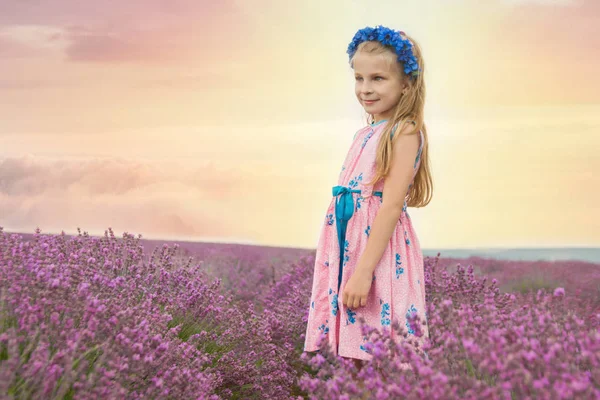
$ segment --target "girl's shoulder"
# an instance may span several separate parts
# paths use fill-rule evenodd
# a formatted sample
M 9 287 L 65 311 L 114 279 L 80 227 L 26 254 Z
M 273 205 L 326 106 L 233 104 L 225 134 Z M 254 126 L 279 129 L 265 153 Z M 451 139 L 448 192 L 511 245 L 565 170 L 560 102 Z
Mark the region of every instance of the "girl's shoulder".
M 365 125 L 367 126 L 362 127 L 356 131 L 353 137 L 353 140 L 356 139 L 356 138 L 359 134 L 368 130 L 370 130 L 371 126 L 369 125 Z
M 402 121 L 403 122 L 403 126 L 405 129 L 407 126 L 410 130 L 411 128 L 417 125 L 416 121 L 409 119 Z M 397 124 L 394 124 L 393 129 L 394 131 L 396 129 L 399 123 L 395 123 Z
M 412 120 L 407 120 L 403 121 L 402 127 L 400 131 L 401 135 L 403 133 L 409 132 L 417 125 L 416 121 Z M 398 126 L 397 122 L 392 128 L 391 133 L 392 138 Z M 421 134 L 421 131 L 419 131 L 418 134 Z

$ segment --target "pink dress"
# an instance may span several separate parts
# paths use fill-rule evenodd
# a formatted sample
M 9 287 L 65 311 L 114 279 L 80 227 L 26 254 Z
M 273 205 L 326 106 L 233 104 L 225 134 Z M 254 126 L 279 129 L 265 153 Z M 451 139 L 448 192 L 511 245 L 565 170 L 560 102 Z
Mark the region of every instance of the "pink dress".
M 338 184 L 332 191 L 333 196 L 326 212 L 317 247 L 312 289 L 304 348 L 308 352 L 318 351 L 318 336 L 324 334 L 334 353 L 344 357 L 368 360 L 373 356 L 364 346 L 368 339 L 362 335 L 358 316 L 364 317 L 369 325 L 392 330 L 391 324 L 395 319 L 411 333 L 406 317 L 412 313 L 418 313 L 426 322 L 425 303 L 424 264 L 419 242 L 406 208 L 406 200 L 399 220 L 388 244 L 374 271 L 373 279 L 366 306 L 353 309 L 345 307 L 342 302 L 342 292 L 366 246 L 372 224 L 382 203 L 383 179 L 372 188 L 365 185 L 374 176 L 376 147 L 387 120 L 362 128 L 356 133 L 339 175 Z M 414 164 L 413 182 L 419 167 L 424 138 L 420 131 L 420 146 Z M 422 326 L 424 334 L 421 338 L 415 337 L 421 342 L 430 335 L 426 326 Z M 396 334 L 396 339 L 399 343 L 403 337 Z

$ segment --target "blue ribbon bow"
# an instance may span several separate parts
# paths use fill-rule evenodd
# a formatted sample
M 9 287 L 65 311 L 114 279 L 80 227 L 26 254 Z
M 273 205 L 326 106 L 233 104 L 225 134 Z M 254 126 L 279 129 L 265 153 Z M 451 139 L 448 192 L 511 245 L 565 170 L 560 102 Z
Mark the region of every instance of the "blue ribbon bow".
M 342 279 L 342 272 L 344 257 L 343 251 L 346 238 L 346 233 L 348 222 L 353 215 L 355 207 L 354 201 L 352 193 L 361 193 L 361 189 L 353 189 L 342 186 L 334 186 L 332 189 L 332 195 L 338 197 L 336 200 L 335 212 L 336 218 L 336 225 L 338 236 L 338 242 L 340 253 L 340 258 L 338 278 L 338 288 L 337 286 L 338 295 Z M 382 196 L 382 192 L 373 192 L 373 195 Z

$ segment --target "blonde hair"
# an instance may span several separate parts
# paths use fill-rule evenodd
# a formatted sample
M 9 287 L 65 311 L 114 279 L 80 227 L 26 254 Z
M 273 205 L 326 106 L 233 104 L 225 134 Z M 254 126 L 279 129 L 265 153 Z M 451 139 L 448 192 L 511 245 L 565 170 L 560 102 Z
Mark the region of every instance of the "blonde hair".
M 403 65 L 398 61 L 401 78 L 409 82 L 409 87 L 407 93 L 402 95 L 394 110 L 393 118 L 387 122 L 376 150 L 376 170 L 374 179 L 366 185 L 373 185 L 388 175 L 391 167 L 392 147 L 395 140 L 405 123 L 415 122 L 414 129 L 404 134 L 417 134 L 421 129 L 424 137 L 421 155 L 421 163 L 413 182 L 408 191 L 407 207 L 425 207 L 432 199 L 433 185 L 429 162 L 427 130 L 424 121 L 424 109 L 426 89 L 423 75 L 425 68 L 420 47 L 417 42 L 408 35 L 403 36 L 412 42 L 413 46 L 412 50 L 417 60 L 419 70 L 419 74 L 411 79 L 404 73 Z M 360 52 L 376 55 L 393 55 L 393 60 L 397 60 L 395 50 L 377 41 L 365 41 L 360 44 L 350 62 L 352 69 L 354 56 Z M 368 114 L 367 123 L 371 123 L 374 117 L 372 114 Z M 397 134 L 392 136 L 392 129 L 397 126 L 396 130 Z

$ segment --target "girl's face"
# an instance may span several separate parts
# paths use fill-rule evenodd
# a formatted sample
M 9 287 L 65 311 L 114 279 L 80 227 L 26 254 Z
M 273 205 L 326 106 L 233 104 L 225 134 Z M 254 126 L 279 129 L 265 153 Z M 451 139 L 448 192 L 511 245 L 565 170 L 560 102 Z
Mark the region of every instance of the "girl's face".
M 391 54 L 386 54 L 375 55 L 359 52 L 354 56 L 353 63 L 355 79 L 355 93 L 359 102 L 364 108 L 366 112 L 372 114 L 376 121 L 392 118 L 394 108 L 399 101 L 402 95 L 402 91 L 408 89 L 398 63 L 393 60 Z

